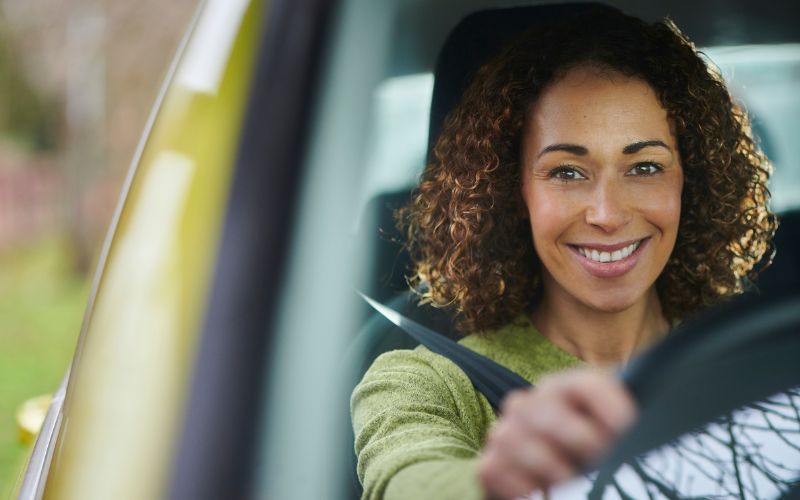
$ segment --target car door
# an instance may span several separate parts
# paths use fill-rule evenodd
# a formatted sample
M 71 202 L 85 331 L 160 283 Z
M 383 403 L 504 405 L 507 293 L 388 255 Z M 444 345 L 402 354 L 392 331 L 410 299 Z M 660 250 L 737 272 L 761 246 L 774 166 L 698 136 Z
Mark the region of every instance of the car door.
M 183 464 L 179 448 L 188 411 L 195 411 L 188 392 L 196 377 L 202 378 L 202 342 L 204 326 L 218 318 L 214 304 L 220 300 L 216 282 L 228 276 L 227 262 L 239 262 L 224 242 L 235 226 L 271 249 L 258 248 L 259 269 L 249 268 L 246 277 L 257 277 L 256 271 L 278 273 L 295 183 L 300 174 L 293 163 L 304 118 L 312 78 L 305 70 L 314 66 L 302 44 L 303 21 L 281 2 L 266 3 L 258 0 L 211 0 L 201 3 L 167 77 L 133 161 L 100 259 L 76 352 L 61 397 L 55 398 L 30 460 L 19 494 L 21 498 L 153 498 L 169 494 L 175 461 Z M 250 222 L 225 215 L 254 200 L 262 205 L 252 208 Z M 261 275 L 260 286 L 273 287 L 279 278 Z M 254 79 L 269 92 L 251 93 Z M 316 27 L 306 31 L 312 47 L 318 32 Z M 270 294 L 246 289 L 260 299 Z M 259 301 L 259 313 L 270 307 Z M 254 185 L 261 191 L 241 192 Z M 203 441 L 214 449 L 213 439 Z M 244 370 L 245 358 L 236 365 Z M 239 331 L 227 324 L 225 331 Z

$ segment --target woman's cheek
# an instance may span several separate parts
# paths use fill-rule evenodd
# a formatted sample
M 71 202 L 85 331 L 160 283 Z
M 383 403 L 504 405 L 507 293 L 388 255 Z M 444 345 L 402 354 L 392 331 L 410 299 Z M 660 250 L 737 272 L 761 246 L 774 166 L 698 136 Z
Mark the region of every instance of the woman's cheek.
M 662 230 L 665 236 L 673 238 L 677 235 L 680 220 L 681 208 L 682 177 L 673 176 L 669 178 L 665 178 L 662 182 L 647 186 L 640 186 L 632 195 L 637 198 L 637 205 L 646 218 Z

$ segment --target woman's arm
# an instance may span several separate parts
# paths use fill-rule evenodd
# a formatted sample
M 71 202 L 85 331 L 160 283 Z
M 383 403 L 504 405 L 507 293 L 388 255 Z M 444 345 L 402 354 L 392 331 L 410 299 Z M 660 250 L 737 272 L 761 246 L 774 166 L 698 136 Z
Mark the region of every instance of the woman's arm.
M 477 459 L 485 432 L 494 419 L 492 408 L 485 399 L 477 393 L 464 373 L 449 360 L 422 348 L 411 351 L 394 351 L 383 355 L 376 360 L 354 392 L 351 403 L 359 477 L 364 487 L 364 499 L 430 498 L 434 492 L 436 498 L 479 499 L 483 496 L 477 476 Z

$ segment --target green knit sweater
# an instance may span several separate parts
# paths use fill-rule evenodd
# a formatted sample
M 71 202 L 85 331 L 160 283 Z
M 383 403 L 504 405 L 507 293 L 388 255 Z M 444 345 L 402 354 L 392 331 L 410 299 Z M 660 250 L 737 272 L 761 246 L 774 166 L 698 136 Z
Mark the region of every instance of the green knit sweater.
M 466 375 L 451 361 L 421 346 L 413 350 L 397 350 L 386 353 L 377 358 L 353 393 L 351 404 L 359 478 L 364 486 L 364 499 L 479 499 L 483 497 L 476 473 L 477 456 L 482 447 L 487 431 L 497 416 L 484 396 L 475 389 Z M 480 335 L 470 335 L 461 340 L 461 344 L 505 366 L 535 384 L 543 375 L 583 364 L 580 360 L 551 343 L 537 331 L 526 317 L 521 317 L 505 327 Z

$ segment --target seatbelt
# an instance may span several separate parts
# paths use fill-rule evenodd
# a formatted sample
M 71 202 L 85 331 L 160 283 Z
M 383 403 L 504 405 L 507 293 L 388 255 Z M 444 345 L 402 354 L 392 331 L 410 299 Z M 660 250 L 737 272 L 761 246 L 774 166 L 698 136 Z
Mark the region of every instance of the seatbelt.
M 499 411 L 502 400 L 509 391 L 521 388 L 531 387 L 530 383 L 517 374 L 492 360 L 463 346 L 444 336 L 406 317 L 394 310 L 374 300 L 360 292 L 358 292 L 365 301 L 379 313 L 413 338 L 432 351 L 449 359 L 462 369 L 471 381 L 475 388 L 485 396 L 493 408 Z

